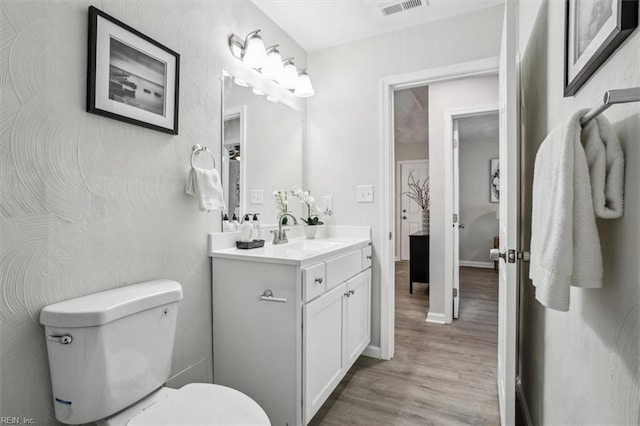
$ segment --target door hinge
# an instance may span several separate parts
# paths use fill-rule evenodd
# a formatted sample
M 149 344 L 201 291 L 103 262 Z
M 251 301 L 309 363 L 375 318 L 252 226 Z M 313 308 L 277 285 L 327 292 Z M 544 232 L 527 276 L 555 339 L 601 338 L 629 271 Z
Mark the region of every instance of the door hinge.
M 458 290 L 457 288 L 453 288 L 453 296 L 454 298 L 458 296 Z
M 456 224 L 454 223 L 458 223 L 458 214 L 455 214 L 454 212 L 452 219 L 453 219 L 453 223 Z
M 392 232 L 389 232 L 389 240 L 392 240 Z

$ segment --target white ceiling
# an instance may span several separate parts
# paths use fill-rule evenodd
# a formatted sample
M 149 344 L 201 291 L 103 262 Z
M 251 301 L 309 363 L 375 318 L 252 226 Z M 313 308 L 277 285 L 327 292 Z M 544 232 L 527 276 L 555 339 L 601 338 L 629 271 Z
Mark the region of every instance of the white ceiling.
M 378 7 L 400 2 L 393 0 L 388 1 L 370 0 L 250 0 L 308 52 L 319 50 L 395 31 L 429 22 L 475 11 L 503 3 L 503 0 L 422 0 L 423 5 L 384 17 Z
M 424 144 L 428 144 L 428 133 L 429 129 L 428 122 L 428 86 L 424 86 L 414 88 L 394 91 L 394 140 L 396 144 L 405 144 L 409 143 Z
M 497 141 L 499 137 L 499 115 L 497 111 L 490 113 L 465 117 L 458 119 L 459 140 L 462 141 L 469 139 L 482 140 L 494 139 Z

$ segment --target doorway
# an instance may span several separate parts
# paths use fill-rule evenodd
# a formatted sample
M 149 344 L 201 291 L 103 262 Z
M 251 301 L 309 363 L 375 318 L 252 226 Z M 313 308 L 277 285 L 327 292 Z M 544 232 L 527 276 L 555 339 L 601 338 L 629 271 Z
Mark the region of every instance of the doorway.
M 498 69 L 498 57 L 475 61 L 384 78 L 381 82 L 381 168 L 380 184 L 381 192 L 380 213 L 381 217 L 380 238 L 383 243 L 380 247 L 380 269 L 381 283 L 380 306 L 380 357 L 387 360 L 393 358 L 395 333 L 394 328 L 395 304 L 395 260 L 396 238 L 394 238 L 396 205 L 395 169 L 396 165 L 393 122 L 393 95 L 396 90 L 405 89 L 472 77 L 483 77 L 496 76 Z M 436 226 L 442 228 L 444 221 L 443 209 L 441 205 L 439 212 L 431 210 L 431 233 L 435 230 Z M 433 186 L 434 167 L 437 167 L 437 174 L 442 175 L 442 159 L 438 158 L 437 162 L 430 161 L 429 177 Z M 435 265 L 442 269 L 443 261 L 430 258 L 429 262 L 431 272 Z M 432 322 L 445 322 L 445 314 L 430 317 Z M 443 300 L 442 282 L 440 282 L 440 294 L 435 295 Z M 430 302 L 436 292 L 431 288 L 430 293 Z M 430 141 L 430 157 L 434 142 Z M 432 249 L 434 242 L 430 242 Z M 441 192 L 438 197 L 443 197 Z M 442 139 L 438 142 L 442 145 Z
M 451 254 L 452 262 L 451 274 L 453 293 L 453 305 L 452 310 L 454 319 L 459 318 L 459 307 L 463 296 L 460 290 L 460 267 L 493 268 L 488 252 L 498 233 L 498 199 L 496 195 L 494 174 L 499 154 L 499 117 L 497 105 L 487 105 L 445 112 L 445 123 L 450 127 L 449 138 L 445 148 L 450 151 L 451 167 L 445 167 L 445 174 L 451 181 L 452 192 L 444 197 L 451 197 L 450 203 L 453 207 L 453 226 L 448 229 L 448 237 L 453 241 Z

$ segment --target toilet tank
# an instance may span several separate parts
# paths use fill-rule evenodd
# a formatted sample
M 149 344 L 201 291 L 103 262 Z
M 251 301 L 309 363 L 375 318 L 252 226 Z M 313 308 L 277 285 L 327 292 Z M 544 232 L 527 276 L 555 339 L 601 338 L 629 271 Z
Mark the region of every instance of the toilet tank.
M 178 303 L 182 298 L 182 289 L 180 284 L 174 281 L 161 279 L 134 284 L 57 303 L 46 307 L 41 311 L 40 322 L 44 325 L 52 384 L 55 415 L 59 421 L 68 424 L 88 423 L 107 417 L 129 406 L 164 384 L 170 373 L 174 345 Z

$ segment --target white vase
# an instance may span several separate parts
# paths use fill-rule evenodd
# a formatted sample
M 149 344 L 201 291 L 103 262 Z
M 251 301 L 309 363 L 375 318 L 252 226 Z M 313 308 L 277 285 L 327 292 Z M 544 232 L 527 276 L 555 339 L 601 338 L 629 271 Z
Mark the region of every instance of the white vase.
M 318 227 L 317 225 L 305 225 L 304 227 L 304 231 L 307 239 L 315 239 Z

